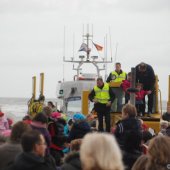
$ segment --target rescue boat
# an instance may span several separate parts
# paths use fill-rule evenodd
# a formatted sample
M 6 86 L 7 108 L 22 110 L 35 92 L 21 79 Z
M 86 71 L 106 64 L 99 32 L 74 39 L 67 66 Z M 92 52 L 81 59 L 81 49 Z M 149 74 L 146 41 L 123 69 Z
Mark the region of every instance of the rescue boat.
M 61 80 L 58 85 L 57 96 L 62 102 L 62 111 L 65 113 L 70 114 L 74 112 L 80 112 L 86 115 L 92 107 L 92 104 L 88 101 L 88 97 L 89 91 L 93 88 L 96 83 L 96 81 L 97 77 L 101 76 L 101 71 L 105 71 L 106 69 L 105 64 L 108 63 L 112 63 L 112 57 L 109 61 L 103 58 L 96 55 L 94 56 L 91 55 L 92 49 L 94 49 L 97 51 L 101 51 L 103 47 L 94 43 L 92 39 L 93 35 L 91 35 L 87 32 L 83 37 L 83 42 L 79 50 L 79 52 L 84 53 L 84 55 L 80 55 L 78 60 L 71 58 L 73 59 L 67 60 L 64 55 L 63 60 L 63 62 L 68 62 L 73 64 L 73 70 L 77 71 L 75 76 L 74 74 L 73 80 L 69 81 L 65 81 L 61 82 Z M 89 71 L 88 73 L 85 73 L 83 69 L 83 65 L 86 65 L 86 67 Z M 97 70 L 93 73 L 90 72 L 90 68 L 92 66 Z
M 106 63 L 112 63 L 112 57 L 110 60 L 106 60 L 106 57 L 100 57 L 96 55 L 95 56 L 91 55 L 91 51 L 90 44 L 96 48 L 98 50 L 102 50 L 102 46 L 95 44 L 92 39 L 93 35 L 91 35 L 87 32 L 83 37 L 83 42 L 78 52 L 84 53 L 84 55 L 79 55 L 79 59 L 75 60 L 76 59 L 72 58 L 70 60 L 63 57 L 63 62 L 69 63 L 73 63 L 73 68 L 76 72 L 71 81 L 59 81 L 57 89 L 57 101 L 60 101 L 60 109 L 69 116 L 71 114 L 76 112 L 80 112 L 86 115 L 91 111 L 93 107 L 93 103 L 90 103 L 88 99 L 88 95 L 96 83 L 97 77 L 101 76 L 101 71 L 106 71 Z M 158 80 L 158 76 L 156 76 L 154 106 L 153 110 L 154 112 L 151 118 L 145 117 L 140 118 L 144 121 L 145 125 L 146 124 L 150 127 L 156 132 L 159 132 L 160 128 L 160 120 L 162 116 L 162 101 L 161 92 L 159 88 Z M 44 75 L 42 72 L 40 75 L 41 81 L 40 88 L 41 86 L 39 100 L 36 102 L 35 97 L 36 77 L 33 77 L 32 97 L 28 104 L 28 110 L 33 116 L 37 112 L 34 107 L 34 105 L 39 106 L 40 104 L 41 108 L 37 107 L 41 110 L 43 104 L 40 99 L 45 99 L 43 98 L 44 82 Z M 112 125 L 120 119 L 121 119 L 121 113 L 111 113 L 111 123 Z M 94 67 L 96 71 L 94 73 L 88 72 L 86 74 L 82 68 L 82 66 L 86 64 L 87 68 Z M 170 75 L 169 77 L 169 90 L 168 101 L 167 105 L 170 105 Z M 110 86 L 114 86 L 116 87 L 121 84 L 110 83 Z M 75 68 L 75 64 L 77 65 Z
M 59 82 L 57 93 L 57 95 L 58 99 L 62 100 L 62 109 L 64 113 L 71 114 L 76 112 L 80 112 L 86 115 L 86 114 L 90 113 L 93 104 L 89 102 L 88 97 L 89 92 L 90 92 L 96 83 L 96 78 L 100 76 L 101 76 L 100 71 L 106 69 L 105 67 L 101 68 L 97 65 L 101 64 L 112 63 L 112 58 L 108 61 L 104 60 L 100 61 L 98 60 L 98 56 L 91 56 L 91 50 L 89 47 L 89 41 L 93 41 L 90 38 L 93 36 L 88 33 L 85 35 L 83 35 L 86 41 L 81 47 L 85 53 L 85 55 L 81 55 L 79 56 L 79 60 L 74 60 L 73 58 L 69 60 L 66 60 L 64 56 L 63 58 L 63 62 L 69 62 L 75 64 L 76 62 L 77 66 L 77 67 L 72 69 L 77 71 L 77 72 L 72 81 Z M 159 132 L 160 128 L 160 121 L 162 113 L 162 105 L 161 92 L 159 88 L 158 81 L 158 76 L 156 76 L 155 91 L 155 98 L 154 109 L 153 107 L 154 112 L 150 118 L 146 117 L 142 117 L 141 119 L 150 127 L 156 132 Z M 91 64 L 96 68 L 96 72 L 94 73 L 84 73 L 83 74 L 81 66 L 85 64 L 89 65 Z M 121 113 L 111 113 L 111 123 L 112 125 L 120 119 L 121 119 Z M 112 83 L 110 83 L 110 86 L 114 87 L 120 86 L 120 84 Z M 76 106 L 77 110 L 73 107 Z

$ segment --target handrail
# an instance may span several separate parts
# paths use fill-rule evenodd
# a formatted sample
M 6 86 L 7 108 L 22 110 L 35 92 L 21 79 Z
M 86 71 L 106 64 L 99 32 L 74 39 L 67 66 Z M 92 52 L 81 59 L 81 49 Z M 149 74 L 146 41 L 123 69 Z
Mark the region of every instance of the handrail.
M 156 82 L 155 80 L 155 112 L 158 113 L 159 113 L 159 109 L 158 100 L 158 95 L 159 87 L 158 83 L 159 79 L 158 81 L 158 77 L 156 74 L 155 78 Z

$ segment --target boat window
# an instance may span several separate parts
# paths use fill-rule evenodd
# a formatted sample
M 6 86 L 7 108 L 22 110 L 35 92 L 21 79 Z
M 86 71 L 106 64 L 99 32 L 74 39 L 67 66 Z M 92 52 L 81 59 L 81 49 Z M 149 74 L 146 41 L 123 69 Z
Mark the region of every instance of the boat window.
M 74 100 L 76 101 L 69 101 L 67 107 L 67 111 L 70 112 L 81 112 L 81 102 L 83 101 L 79 100 Z M 93 107 L 93 103 L 90 102 L 90 106 L 89 111 L 91 111 Z
M 69 101 L 67 107 L 67 111 L 70 112 L 81 112 L 81 100 L 76 100 L 74 101 Z

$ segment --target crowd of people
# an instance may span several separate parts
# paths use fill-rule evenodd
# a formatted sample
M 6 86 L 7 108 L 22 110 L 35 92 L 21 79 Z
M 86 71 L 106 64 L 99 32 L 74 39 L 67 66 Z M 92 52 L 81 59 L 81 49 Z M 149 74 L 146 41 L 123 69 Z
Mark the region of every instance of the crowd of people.
M 97 119 L 91 112 L 86 116 L 81 113 L 75 113 L 70 117 L 56 109 L 55 105 L 50 101 L 42 107 L 41 111 L 33 115 L 27 115 L 20 121 L 13 124 L 6 117 L 5 113 L 0 110 L 0 169 L 5 170 L 78 170 L 153 170 L 165 170 L 170 168 L 170 153 L 168 149 L 170 146 L 170 106 L 167 107 L 167 111 L 162 117 L 160 124 L 160 131 L 157 135 L 152 129 L 145 124 L 139 115 L 145 113 L 145 95 L 148 95 L 148 115 L 152 114 L 154 86 L 155 81 L 153 68 L 147 64 L 141 63 L 136 66 L 136 79 L 138 91 L 136 93 L 136 105 L 133 105 L 128 102 L 130 98 L 128 89 L 131 82 L 131 73 L 126 74 L 121 68 L 121 64 L 117 62 L 115 71 L 111 72 L 106 83 L 100 76 L 97 80 L 97 83 L 89 94 L 89 100 L 94 103 L 93 111 L 97 112 Z M 121 112 L 121 120 L 117 121 L 115 125 L 111 126 L 110 112 L 114 110 L 111 109 L 116 109 Z M 120 84 L 116 87 L 110 87 L 107 82 L 115 82 Z M 124 106 L 122 102 L 122 96 L 125 92 L 126 100 Z
M 6 134 L 2 132 L 8 121 L 2 121 L 6 118 L 0 120 L 1 125 L 0 138 L 0 168 L 3 170 L 19 170 L 23 169 L 28 170 L 40 169 L 59 170 L 126 170 L 134 169 L 133 170 L 147 169 L 145 170 L 155 169 L 164 170 L 169 166 L 170 160 L 170 154 L 167 148 L 170 147 L 170 134 L 168 130 L 170 129 L 169 122 L 166 120 L 161 120 L 160 124 L 161 128 L 160 132 L 157 134 L 150 133 L 149 129 L 139 117 L 137 117 L 137 111 L 135 106 L 127 103 L 122 109 L 122 120 L 118 121 L 115 126 L 105 130 L 92 127 L 91 120 L 96 120 L 95 117 L 91 118 L 91 115 L 86 116 L 80 113 L 73 114 L 72 118 L 68 118 L 62 113 L 54 111 L 48 106 L 44 106 L 43 111 L 39 113 L 32 118 L 28 115 L 24 117 L 22 121 L 16 122 L 10 129 L 8 125 L 6 130 L 10 131 L 10 133 Z M 168 111 L 165 115 L 170 115 L 168 106 Z M 1 115 L 5 116 L 4 112 L 0 112 Z

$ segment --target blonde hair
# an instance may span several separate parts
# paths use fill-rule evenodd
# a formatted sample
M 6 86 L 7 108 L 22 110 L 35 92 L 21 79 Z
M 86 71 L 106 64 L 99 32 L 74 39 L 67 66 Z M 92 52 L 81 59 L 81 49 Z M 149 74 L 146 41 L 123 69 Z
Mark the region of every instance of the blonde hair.
M 71 151 L 79 151 L 80 150 L 81 142 L 82 144 L 82 139 L 75 139 L 71 141 L 70 146 Z
M 134 105 L 130 104 L 127 104 L 123 106 L 122 111 L 123 112 L 129 116 L 130 117 L 136 117 L 137 115 L 136 107 Z
M 122 157 L 121 152 L 115 139 L 111 134 L 101 133 L 90 133 L 92 134 L 87 134 L 84 138 L 81 145 L 80 152 L 80 157 L 82 164 L 82 166 L 83 170 L 122 170 L 124 169 L 122 161 Z
M 146 168 L 146 164 L 148 161 L 148 156 L 146 155 L 141 155 L 136 161 L 133 166 L 132 169 L 133 170 L 145 170 Z
M 170 153 L 168 148 L 170 148 L 170 138 L 166 136 L 158 136 L 154 138 L 153 138 L 149 144 L 148 151 L 149 158 L 148 161 L 147 169 L 150 170 L 154 169 L 165 170 L 167 169 L 167 166 L 170 162 Z

